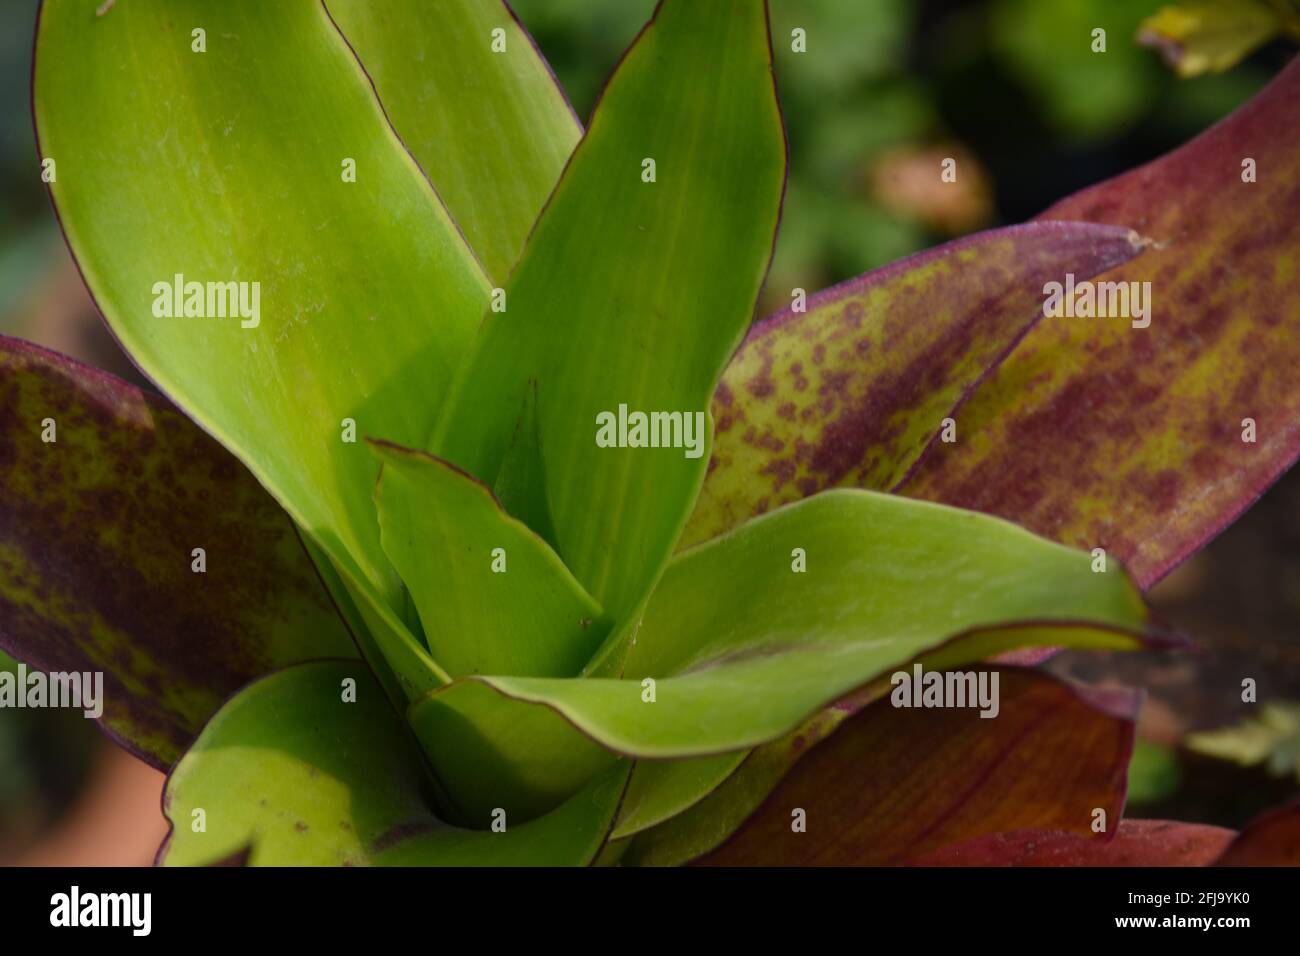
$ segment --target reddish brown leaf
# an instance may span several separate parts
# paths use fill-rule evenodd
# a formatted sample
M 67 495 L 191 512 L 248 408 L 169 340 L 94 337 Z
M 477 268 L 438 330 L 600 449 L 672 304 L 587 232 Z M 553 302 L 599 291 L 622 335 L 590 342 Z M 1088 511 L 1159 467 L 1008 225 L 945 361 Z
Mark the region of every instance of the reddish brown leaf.
M 1151 820 L 1126 820 L 1121 823 L 1114 839 L 1107 840 L 1098 835 L 1085 835 L 1053 830 L 1025 830 L 993 834 L 947 846 L 912 860 L 912 866 L 1022 866 L 1041 867 L 1064 866 L 1210 866 L 1233 838 L 1233 831 L 1214 826 Z
M 714 865 L 863 865 L 899 863 L 949 843 L 999 831 L 1032 827 L 1089 833 L 1095 807 L 1104 809 L 1109 819 L 1120 818 L 1138 700 L 1136 692 L 1086 690 L 1033 670 L 1000 669 L 1001 708 L 998 717 L 985 720 L 975 709 L 896 709 L 887 696 L 871 703 L 807 753 L 744 826 L 703 862 Z M 797 807 L 806 811 L 806 832 L 793 832 L 791 815 Z
M 1220 866 L 1300 866 L 1300 801 L 1268 813 L 1250 822 L 1215 862 Z
M 0 337 L 0 648 L 43 671 L 103 671 L 103 729 L 154 766 L 167 767 L 226 697 L 255 676 L 305 658 L 356 654 L 288 518 L 237 460 L 163 400 L 104 373 L 18 340 Z M 192 571 L 195 548 L 205 549 L 206 572 Z M 42 440 L 50 419 L 55 441 Z

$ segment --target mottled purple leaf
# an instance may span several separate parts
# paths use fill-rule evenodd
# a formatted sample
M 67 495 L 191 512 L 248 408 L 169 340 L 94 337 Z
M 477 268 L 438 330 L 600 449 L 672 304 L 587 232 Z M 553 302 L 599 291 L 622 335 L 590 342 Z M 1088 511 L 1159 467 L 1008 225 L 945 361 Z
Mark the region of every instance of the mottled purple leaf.
M 103 671 L 103 729 L 154 766 L 167 767 L 226 697 L 251 679 L 275 668 L 316 656 L 355 656 L 355 650 L 288 518 L 236 459 L 163 400 L 104 373 L 18 340 L 0 337 L 0 648 L 43 671 Z M 196 572 L 195 549 L 203 549 L 204 572 Z

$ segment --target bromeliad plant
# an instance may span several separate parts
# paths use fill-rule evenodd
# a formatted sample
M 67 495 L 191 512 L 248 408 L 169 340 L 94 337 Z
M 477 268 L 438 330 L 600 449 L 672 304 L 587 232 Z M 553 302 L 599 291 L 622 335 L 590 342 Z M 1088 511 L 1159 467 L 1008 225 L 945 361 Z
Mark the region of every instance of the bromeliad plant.
M 1024 647 L 1136 648 L 1162 643 L 1138 591 L 1200 545 L 1296 457 L 1296 390 L 1277 351 L 1295 351 L 1293 216 L 1296 69 L 1227 124 L 1158 164 L 1069 200 L 1038 222 L 970 237 L 794 304 L 746 333 L 775 239 L 786 161 L 764 2 L 664 0 L 614 73 L 584 133 L 526 34 L 498 0 L 117 3 L 86 2 L 46 3 L 38 23 L 33 105 L 43 166 L 70 246 L 110 327 L 168 401 L 21 342 L 4 341 L 0 637 L 14 654 L 44 668 L 106 671 L 105 730 L 148 761 L 168 767 L 166 863 L 208 863 L 243 853 L 252 863 L 675 863 L 716 850 L 741 861 L 902 861 L 962 839 L 1031 826 L 1093 832 L 1098 811 L 1119 818 L 1135 702 L 1131 694 L 1082 692 L 1031 670 L 1004 669 L 999 718 L 895 709 L 883 695 L 895 670 L 954 668 Z M 1102 274 L 1119 281 L 1156 278 L 1156 317 L 1145 331 L 1116 320 L 1040 320 L 1045 283 Z M 1273 172 L 1247 187 L 1236 181 L 1239 149 Z M 1249 415 L 1265 437 L 1243 447 L 1235 424 Z M 1265 345 L 1274 357 L 1262 366 L 1239 357 Z

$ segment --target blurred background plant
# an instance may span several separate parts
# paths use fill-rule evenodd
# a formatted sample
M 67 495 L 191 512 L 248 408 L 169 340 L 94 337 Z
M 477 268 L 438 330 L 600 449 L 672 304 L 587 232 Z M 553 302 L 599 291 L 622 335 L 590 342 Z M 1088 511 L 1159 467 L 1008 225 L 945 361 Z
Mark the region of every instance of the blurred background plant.
M 1250 97 L 1291 57 L 1300 17 L 1297 0 L 772 0 L 773 42 L 792 159 L 782 229 L 760 313 L 784 307 L 796 287 L 812 292 L 958 235 L 1026 219 L 1069 193 L 1153 159 L 1188 140 Z M 1162 614 L 1200 640 L 1206 652 L 1195 658 L 1146 655 L 1113 659 L 1066 654 L 1051 662 L 1052 670 L 1077 679 L 1145 686 L 1149 695 L 1130 774 L 1131 804 L 1142 815 L 1238 826 L 1256 812 L 1296 793 L 1296 778 L 1270 776 L 1260 763 L 1208 757 L 1203 734 L 1195 751 L 1184 745 L 1188 732 L 1269 719 L 1239 698 L 1242 677 L 1257 679 L 1260 700 L 1279 706 L 1300 696 L 1300 476 L 1287 476 L 1236 526 L 1156 588 L 1151 597 Z M 160 831 L 159 775 L 110 747 L 80 715 L 0 709 L 0 862 L 147 862 Z M 61 241 L 41 184 L 28 107 L 31 41 L 37 0 L 5 0 L 0 15 L 0 333 L 25 337 L 141 382 L 103 329 Z M 547 56 L 581 117 L 588 117 L 605 78 L 654 7 L 656 0 L 515 0 L 514 7 Z M 958 181 L 944 184 L 937 173 L 944 158 L 957 159 Z M 793 50 L 794 30 L 803 30 L 804 53 Z M 1094 50 L 1097 28 L 1105 31 L 1103 52 Z M 1254 741 L 1258 728 L 1236 732 Z

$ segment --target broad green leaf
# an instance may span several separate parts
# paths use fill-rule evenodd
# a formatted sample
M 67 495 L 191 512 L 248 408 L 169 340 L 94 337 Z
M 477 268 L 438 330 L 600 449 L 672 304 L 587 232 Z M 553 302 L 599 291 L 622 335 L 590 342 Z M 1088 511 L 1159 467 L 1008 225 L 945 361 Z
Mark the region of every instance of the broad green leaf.
M 169 766 L 228 695 L 256 676 L 304 659 L 355 655 L 355 649 L 286 516 L 239 462 L 162 399 L 101 372 L 19 340 L 0 337 L 0 646 L 41 671 L 103 672 L 102 728 L 132 752 L 159 768 Z
M 451 677 L 488 672 L 545 677 L 576 676 L 609 628 L 600 609 L 541 538 L 504 512 L 489 488 L 449 465 L 423 453 L 376 442 L 371 445 L 383 465 L 375 497 L 385 550 L 414 597 L 431 655 Z
M 938 445 L 905 485 L 902 493 L 1005 516 L 1043 535 L 1087 549 L 1100 547 L 1124 561 L 1142 587 L 1149 587 L 1226 526 L 1296 460 L 1300 446 L 1300 282 L 1300 219 L 1292 213 L 1300 196 L 1300 111 L 1300 62 L 1293 62 L 1269 87 L 1219 125 L 1157 162 L 1080 193 L 1043 213 L 1042 219 L 1088 220 L 1136 227 L 1158 246 L 1099 277 L 1098 282 L 1150 283 L 1149 287 L 1150 326 L 1135 328 L 1130 318 L 1044 318 L 976 393 L 959 414 L 959 442 Z
M 724 375 L 711 404 L 716 427 L 710 470 L 679 548 L 705 540 L 772 508 L 830 487 L 851 486 L 886 492 L 907 476 L 972 391 L 1042 317 L 1043 285 L 1072 273 L 1084 279 L 1132 258 L 1142 249 L 1127 229 L 1086 224 L 1042 223 L 990 231 L 949 243 L 812 296 L 805 312 L 785 311 L 756 324 Z M 955 440 L 967 440 L 959 424 Z
M 448 382 L 487 301 L 488 282 L 427 181 L 387 123 L 368 80 L 321 4 L 134 0 L 97 15 L 84 3 L 50 3 L 42 8 L 35 50 L 34 107 L 41 155 L 57 160 L 57 178 L 49 187 L 74 255 L 102 313 L 134 359 L 190 416 L 232 450 L 341 569 L 362 582 L 361 597 L 399 606 L 400 586 L 380 547 L 371 494 L 378 463 L 344 429 L 415 445 L 426 439 Z M 159 317 L 177 275 L 195 283 L 246 283 L 245 311 L 234 317 Z
M 546 63 L 506 3 L 496 0 L 382 0 L 328 0 L 327 6 L 373 80 L 388 117 L 429 176 L 491 277 L 503 283 L 517 260 L 529 232 L 583 131 Z
M 1023 645 L 1056 641 L 1083 647 L 1128 648 L 1142 643 L 1133 633 L 1146 627 L 1146 610 L 1121 571 L 1093 574 L 1090 558 L 988 517 L 861 491 L 831 491 L 779 510 L 675 558 L 647 607 L 629 654 L 623 679 L 546 680 L 501 676 L 459 680 L 416 703 L 410 719 L 441 773 L 459 756 L 463 766 L 445 773 L 449 790 L 473 786 L 467 754 L 488 755 L 499 777 L 524 764 L 541 784 L 519 778 L 517 798 L 538 807 L 573 789 L 599 754 L 584 737 L 612 752 L 647 758 L 697 757 L 740 750 L 776 739 L 805 721 L 814 711 L 920 656 L 932 667 L 953 666 Z M 726 766 L 696 765 L 701 791 L 691 794 L 673 782 L 674 793 L 649 798 L 672 812 L 706 794 Z M 553 754 L 583 753 L 576 771 L 553 764 Z M 808 571 L 792 571 L 793 550 L 804 549 Z M 655 678 L 651 703 L 643 677 Z
M 742 649 L 780 645 L 819 653 L 868 639 L 890 656 L 905 661 L 954 635 L 1025 621 L 1041 623 L 1081 622 L 1140 631 L 1146 628 L 1147 610 L 1121 567 L 1096 574 L 1091 556 L 1042 539 L 1004 521 L 943 506 L 925 506 L 896 496 L 843 489 L 823 493 L 756 519 L 722 537 L 686 551 L 673 561 L 637 629 L 624 628 L 633 643 L 623 674 L 630 679 L 699 672 L 727 664 Z
M 415 702 L 408 711 L 408 720 L 434 768 L 459 822 L 482 827 L 494 808 L 503 807 L 512 818 L 531 820 L 551 810 L 585 786 L 590 779 L 618 764 L 615 755 L 592 741 L 552 709 L 525 704 L 503 697 L 490 687 L 475 680 L 459 680 Z
M 159 856 L 167 865 L 206 864 L 229 857 L 251 844 L 251 865 L 586 865 L 603 847 L 626 782 L 627 767 L 616 767 L 553 812 L 528 824 L 505 819 L 505 831 L 457 829 L 437 819 L 424 796 L 429 785 L 418 750 L 366 670 L 356 662 L 315 662 L 290 668 L 253 683 L 224 706 L 173 770 L 163 801 L 173 829 Z M 206 828 L 197 833 L 192 824 L 199 809 Z M 354 699 L 346 699 L 351 681 Z
M 843 721 L 826 740 L 805 736 L 790 755 L 799 762 L 759 808 L 705 863 L 717 865 L 874 865 L 900 863 L 947 844 L 1002 831 L 1031 828 L 1067 830 L 1091 836 L 1095 809 L 1104 809 L 1108 821 L 1118 821 L 1125 803 L 1125 783 L 1141 695 L 1134 691 L 1082 689 L 1036 671 L 1004 668 L 983 671 L 986 681 L 997 675 L 998 712 L 992 720 L 981 717 L 979 708 L 903 709 L 882 697 Z M 670 847 L 650 836 L 630 848 L 628 862 L 653 862 Z M 802 810 L 805 829 L 796 832 L 791 825 L 795 809 Z M 717 792 L 720 798 L 736 789 L 730 781 Z M 748 802 L 736 796 L 738 808 Z
M 765 4 L 752 0 L 666 0 L 617 70 L 505 290 L 504 312 L 489 312 L 458 379 L 434 444 L 436 452 L 487 482 L 496 482 L 529 388 L 536 388 L 537 429 L 558 553 L 594 598 L 617 620 L 631 615 L 660 574 L 699 488 L 707 462 L 707 403 L 722 368 L 747 327 L 769 257 L 780 203 L 785 154 L 771 71 Z M 676 415 L 678 447 L 599 447 L 600 417 L 621 411 Z
M 656 699 L 650 702 L 641 681 L 604 679 L 566 680 L 504 677 L 476 678 L 510 699 L 551 708 L 598 743 L 615 753 L 654 759 L 703 756 L 752 747 L 779 738 L 821 707 L 912 659 L 919 647 L 894 638 L 849 640 L 827 628 L 821 642 L 792 647 L 742 644 L 731 649 L 735 657 L 699 661 L 693 668 L 656 682 Z M 1032 644 L 1033 631 L 997 631 L 997 640 L 989 638 L 990 627 L 958 640 L 951 650 L 953 666 Z M 1100 628 L 1089 633 L 1091 640 L 1080 645 L 1094 649 L 1132 649 L 1140 644 L 1131 632 L 1114 633 Z
M 1142 22 L 1138 38 L 1141 44 L 1157 48 L 1182 78 L 1194 77 L 1209 72 L 1224 72 L 1281 32 L 1283 21 L 1278 9 L 1261 0 L 1180 0 L 1176 3 L 1162 7 Z

